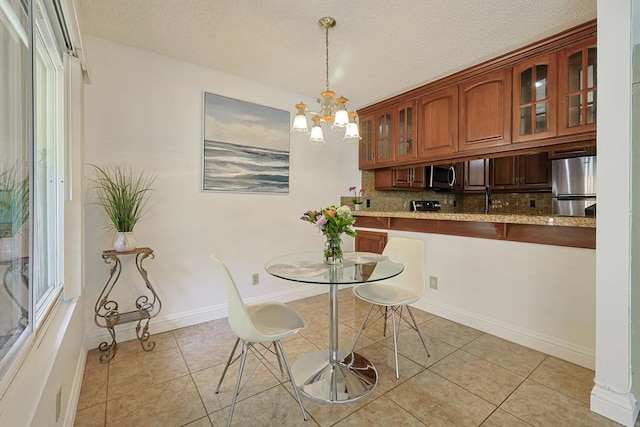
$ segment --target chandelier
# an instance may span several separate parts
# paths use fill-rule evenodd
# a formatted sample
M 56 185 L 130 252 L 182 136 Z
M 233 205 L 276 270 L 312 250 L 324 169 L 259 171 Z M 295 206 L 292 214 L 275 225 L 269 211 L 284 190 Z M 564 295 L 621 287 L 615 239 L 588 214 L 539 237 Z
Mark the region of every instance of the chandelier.
M 326 89 L 319 95 L 322 97 L 317 100 L 320 105 L 320 112 L 310 112 L 313 124 L 310 134 L 310 142 L 316 144 L 325 144 L 321 122 L 331 124 L 331 130 L 344 129 L 345 132 L 343 140 L 347 142 L 357 141 L 360 139 L 356 112 L 348 112 L 346 106 L 348 99 L 342 96 L 335 99 L 335 93 L 329 89 L 329 28 L 336 26 L 336 20 L 331 17 L 324 17 L 319 19 L 318 23 L 320 27 L 325 29 L 326 85 Z M 309 134 L 306 114 L 307 106 L 301 102 L 295 105 L 297 112 L 293 122 L 291 132 L 298 132 Z

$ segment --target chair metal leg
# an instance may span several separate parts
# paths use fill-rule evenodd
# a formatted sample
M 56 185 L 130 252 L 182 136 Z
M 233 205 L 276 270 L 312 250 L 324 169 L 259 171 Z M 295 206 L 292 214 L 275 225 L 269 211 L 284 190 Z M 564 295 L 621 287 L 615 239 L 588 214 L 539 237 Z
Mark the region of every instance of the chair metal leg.
M 237 339 L 227 362 L 225 366 L 222 374 L 218 384 L 215 390 L 215 394 L 218 394 L 222 383 L 227 371 L 229 367 L 232 362 L 233 357 L 235 353 L 240 340 L 238 337 Z
M 286 354 L 282 345 L 279 340 L 273 343 L 280 349 L 280 353 L 285 364 L 288 376 L 289 376 L 292 387 L 296 398 L 299 404 L 304 420 L 307 421 L 308 419 L 306 411 L 302 403 L 298 388 L 294 380 L 289 363 L 287 359 Z
M 229 416 L 227 423 L 227 427 L 231 427 L 231 422 L 240 388 L 241 380 L 247 355 L 251 344 L 246 342 L 243 342 L 242 356 L 241 356 L 239 369 L 236 383 L 234 391 L 232 398 L 232 401 Z
M 386 337 L 387 326 L 388 312 L 388 306 L 385 306 L 384 317 L 383 333 L 383 337 Z
M 407 311 L 408 311 L 415 328 L 424 347 L 428 357 L 430 357 L 430 353 L 429 352 L 425 341 L 421 333 L 418 328 L 417 323 L 409 306 L 407 304 Z
M 394 353 L 395 361 L 396 379 L 399 379 L 398 352 L 397 335 L 397 328 L 395 316 L 395 307 L 392 307 L 391 309 L 393 328 Z
M 357 335 L 354 341 L 350 352 L 353 353 L 357 344 L 358 341 L 364 329 L 374 306 L 374 304 L 371 304 L 367 314 Z
M 274 351 L 276 355 L 279 367 L 280 372 L 283 377 L 284 377 L 285 374 L 284 373 L 282 364 L 281 357 L 280 353 L 278 349 L 278 344 L 277 346 L 276 341 L 273 342 L 274 350 Z

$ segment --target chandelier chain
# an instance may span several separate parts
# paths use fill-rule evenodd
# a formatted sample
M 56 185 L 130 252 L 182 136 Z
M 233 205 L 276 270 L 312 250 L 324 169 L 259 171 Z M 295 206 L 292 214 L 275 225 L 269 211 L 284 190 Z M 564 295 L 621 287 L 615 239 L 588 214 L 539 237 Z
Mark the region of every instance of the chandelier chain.
M 329 88 L 329 37 L 328 35 L 329 29 L 328 25 L 325 29 L 326 37 L 326 89 L 328 92 Z

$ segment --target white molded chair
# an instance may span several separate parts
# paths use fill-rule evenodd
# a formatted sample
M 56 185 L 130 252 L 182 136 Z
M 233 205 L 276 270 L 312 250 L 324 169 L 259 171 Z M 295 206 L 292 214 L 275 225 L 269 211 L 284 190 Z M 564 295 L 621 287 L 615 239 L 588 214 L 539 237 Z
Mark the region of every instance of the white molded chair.
M 355 296 L 372 304 L 353 343 L 352 352 L 355 348 L 364 329 L 383 317 L 384 321 L 384 334 L 386 334 L 389 312 L 392 319 L 396 377 L 399 380 L 397 332 L 396 314 L 417 332 L 428 356 L 430 356 L 426 343 L 418 328 L 414 317 L 408 305 L 420 300 L 424 292 L 425 268 L 425 248 L 423 240 L 397 237 L 391 237 L 383 250 L 383 254 L 404 264 L 404 271 L 399 275 L 387 280 L 362 284 L 353 288 Z M 375 304 L 378 306 L 377 316 L 372 320 L 369 319 Z M 401 311 L 405 306 L 410 318 L 406 318 Z
M 230 426 L 237 398 L 239 393 L 243 371 L 247 355 L 250 350 L 255 354 L 263 365 L 271 364 L 265 359 L 266 351 L 271 351 L 270 347 L 272 342 L 274 348 L 273 352 L 277 358 L 281 375 L 285 376 L 282 370 L 282 362 L 284 362 L 296 398 L 299 404 L 304 420 L 308 419 L 297 388 L 294 382 L 289 363 L 280 340 L 290 336 L 305 328 L 306 323 L 299 313 L 290 307 L 278 302 L 270 302 L 251 304 L 244 304 L 236 285 L 228 269 L 218 254 L 214 253 L 210 257 L 223 267 L 227 287 L 228 307 L 228 320 L 231 328 L 238 338 L 236 341 L 215 391 L 217 395 L 227 371 L 231 364 L 240 359 L 240 364 L 227 425 Z M 240 341 L 243 342 L 242 353 L 234 359 L 234 355 Z M 266 350 L 262 354 L 255 348 L 255 343 L 260 345 Z

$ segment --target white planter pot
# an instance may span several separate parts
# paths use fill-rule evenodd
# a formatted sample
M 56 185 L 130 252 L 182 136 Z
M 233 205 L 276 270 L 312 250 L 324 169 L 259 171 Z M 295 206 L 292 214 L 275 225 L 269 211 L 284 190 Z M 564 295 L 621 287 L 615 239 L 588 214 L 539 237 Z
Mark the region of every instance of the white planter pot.
M 362 204 L 354 204 L 355 211 L 360 211 L 361 209 Z
M 113 244 L 114 249 L 118 252 L 125 252 L 130 251 L 136 248 L 136 241 L 133 235 L 133 232 L 117 232 L 114 239 Z

